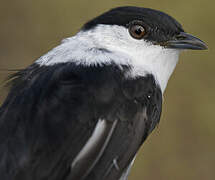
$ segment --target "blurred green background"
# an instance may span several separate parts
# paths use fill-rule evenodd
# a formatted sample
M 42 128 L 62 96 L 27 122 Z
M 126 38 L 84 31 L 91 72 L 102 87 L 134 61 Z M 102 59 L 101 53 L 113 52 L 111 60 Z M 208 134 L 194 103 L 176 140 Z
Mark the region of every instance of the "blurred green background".
M 134 180 L 140 179 L 179 180 L 185 179 L 192 180 L 215 180 L 215 174 L 215 89 L 215 60 L 214 56 L 215 52 L 215 13 L 214 9 L 215 5 L 215 1 L 209 0 L 156 0 L 132 0 L 81 0 L 77 1 L 71 0 L 10 0 L 6 1 L 0 0 L 0 69 L 13 69 L 26 67 L 39 57 L 55 46 L 58 45 L 63 38 L 74 35 L 86 21 L 109 9 L 117 6 L 128 5 L 148 7 L 164 11 L 176 18 L 183 26 L 186 31 L 199 37 L 207 43 L 209 47 L 209 51 L 188 51 L 181 54 L 179 63 L 173 75 L 170 80 L 164 96 L 163 112 L 161 122 L 159 126 L 148 139 L 141 149 L 139 153 L 129 179 Z M 1 86 L 0 93 L 0 102 L 1 104 L 7 92 L 3 87 L 3 80 L 10 74 L 6 71 L 0 70 L 0 77 Z

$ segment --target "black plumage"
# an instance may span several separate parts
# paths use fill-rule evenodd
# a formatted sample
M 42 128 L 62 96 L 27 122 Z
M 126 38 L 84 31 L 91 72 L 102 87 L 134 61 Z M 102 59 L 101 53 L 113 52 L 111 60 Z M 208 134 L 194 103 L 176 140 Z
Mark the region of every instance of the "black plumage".
M 40 180 L 44 179 L 53 180 L 65 179 L 72 180 L 73 172 L 70 167 L 72 162 L 91 135 L 99 119 L 104 119 L 110 122 L 118 121 L 110 142 L 102 155 L 91 171 L 87 175 L 79 169 L 81 175 L 86 176 L 86 179 L 117 179 L 126 168 L 134 157 L 140 146 L 158 122 L 160 117 L 162 96 L 160 89 L 156 84 L 153 76 L 149 74 L 145 77 L 141 77 L 131 80 L 125 78 L 125 73 L 129 71 L 129 67 L 120 68 L 113 64 L 109 65 L 85 67 L 81 65 L 78 66 L 71 63 L 59 64 L 50 67 L 44 66 L 33 65 L 13 76 L 12 89 L 1 109 L 0 116 L 0 136 L 1 140 L 0 149 L 0 174 L 3 180 Z M 121 170 L 115 169 L 112 164 L 116 157 Z M 118 137 L 122 143 L 119 145 Z

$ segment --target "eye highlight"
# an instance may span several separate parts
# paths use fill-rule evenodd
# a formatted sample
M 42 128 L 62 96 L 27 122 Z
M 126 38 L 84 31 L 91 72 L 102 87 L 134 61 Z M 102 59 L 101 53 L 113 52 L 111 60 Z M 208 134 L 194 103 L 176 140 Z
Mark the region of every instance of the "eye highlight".
M 137 24 L 133 24 L 129 26 L 129 32 L 132 37 L 136 39 L 141 39 L 145 36 L 146 32 L 145 28 L 141 25 Z

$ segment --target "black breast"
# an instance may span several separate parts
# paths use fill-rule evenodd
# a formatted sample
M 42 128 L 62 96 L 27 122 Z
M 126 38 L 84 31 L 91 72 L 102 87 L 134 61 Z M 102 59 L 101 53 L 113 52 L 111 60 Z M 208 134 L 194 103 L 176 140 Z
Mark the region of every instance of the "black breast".
M 156 83 L 153 75 L 149 74 L 143 77 L 139 77 L 128 79 L 126 74 L 130 67 L 119 67 L 113 64 L 100 66 L 94 66 L 86 67 L 69 63 L 50 66 L 42 66 L 34 65 L 16 74 L 13 78 L 13 83 L 12 88 L 5 102 L 0 110 L 0 137 L 1 141 L 0 146 L 0 175 L 4 180 L 8 179 L 19 180 L 40 180 L 44 179 L 55 180 L 66 180 L 72 173 L 70 165 L 90 137 L 99 119 L 104 119 L 110 123 L 117 120 L 118 122 L 109 143 L 101 157 L 84 180 L 117 180 L 122 174 L 134 157 L 141 145 L 159 121 L 161 112 L 162 98 L 162 94 L 160 88 Z
M 114 100 L 109 108 L 109 112 L 106 118 L 112 121 L 119 119 L 117 126 L 111 141 L 106 149 L 104 154 L 91 173 L 86 180 L 97 180 L 101 179 L 106 180 L 118 180 L 126 169 L 134 157 L 140 147 L 145 140 L 159 122 L 161 113 L 162 105 L 162 94 L 160 88 L 156 83 L 153 75 L 149 74 L 143 77 L 138 77 L 130 79 L 125 78 L 121 79 L 120 84 L 121 84 L 116 95 L 112 98 Z

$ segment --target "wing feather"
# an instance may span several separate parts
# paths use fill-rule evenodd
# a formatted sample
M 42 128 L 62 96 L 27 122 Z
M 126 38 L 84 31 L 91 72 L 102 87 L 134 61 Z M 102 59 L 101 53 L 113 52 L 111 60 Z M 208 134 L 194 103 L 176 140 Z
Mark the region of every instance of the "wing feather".
M 10 92 L 4 104 L 0 109 L 0 176 L 2 180 L 40 180 L 44 179 L 53 180 L 74 180 L 78 179 L 85 180 L 118 180 L 126 171 L 141 145 L 151 131 L 158 122 L 160 117 L 162 98 L 160 89 L 156 87 L 152 76 L 140 78 L 134 83 L 132 79 L 125 83 L 126 88 L 120 83 L 125 81 L 125 73 L 123 69 L 111 64 L 107 66 L 88 67 L 78 66 L 75 64 L 59 64 L 51 66 L 43 66 L 33 65 L 13 76 L 13 84 Z M 151 99 L 147 99 L 149 91 Z
M 112 122 L 106 122 L 108 121 L 101 119 L 103 120 L 99 120 L 93 133 L 85 145 L 73 161 L 72 163 L 71 170 L 71 175 L 67 178 L 70 179 L 84 179 L 91 171 L 103 154 L 111 138 L 117 124 L 118 120 L 116 120 Z

